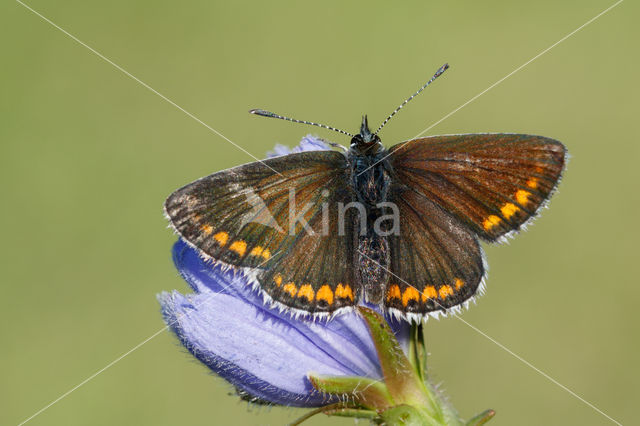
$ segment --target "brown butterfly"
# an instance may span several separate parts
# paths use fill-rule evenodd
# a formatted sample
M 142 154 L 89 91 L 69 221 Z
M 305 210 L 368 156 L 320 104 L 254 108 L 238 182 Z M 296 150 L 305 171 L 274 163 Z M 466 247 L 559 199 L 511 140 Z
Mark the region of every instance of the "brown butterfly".
M 521 229 L 534 218 L 556 188 L 565 165 L 567 153 L 561 142 L 545 137 L 519 134 L 471 134 L 424 137 L 384 148 L 377 134 L 393 115 L 448 68 L 446 63 L 424 86 L 399 106 L 375 132 L 371 132 L 365 115 L 358 134 L 354 135 L 325 125 L 288 118 L 263 110 L 251 110 L 254 114 L 323 127 L 351 136 L 351 147 L 345 152 L 327 150 L 293 153 L 239 166 L 212 174 L 189 184 L 171 194 L 165 204 L 165 212 L 176 232 L 188 243 L 214 262 L 243 271 L 269 301 L 297 313 L 325 316 L 351 308 L 363 299 L 403 318 L 417 320 L 458 308 L 482 291 L 486 270 L 480 239 L 491 242 L 501 241 Z

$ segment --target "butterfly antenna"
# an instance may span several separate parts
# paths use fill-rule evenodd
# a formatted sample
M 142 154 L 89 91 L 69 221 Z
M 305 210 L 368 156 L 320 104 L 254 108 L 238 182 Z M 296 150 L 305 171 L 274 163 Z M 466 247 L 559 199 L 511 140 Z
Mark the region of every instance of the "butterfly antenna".
M 251 114 L 255 114 L 261 116 L 275 118 L 293 122 L 297 123 L 310 125 L 319 127 L 335 131 L 339 133 L 344 134 L 348 136 L 353 137 L 354 135 L 348 132 L 326 125 L 309 121 L 299 120 L 279 115 L 272 112 L 260 109 L 253 109 L 249 111 Z
M 378 133 L 395 114 L 399 111 L 410 101 L 419 94 L 429 85 L 449 68 L 449 65 L 445 63 L 444 65 L 439 68 L 429 81 L 428 81 L 416 92 L 399 105 L 384 121 L 380 126 L 380 127 L 373 133 L 377 135 Z

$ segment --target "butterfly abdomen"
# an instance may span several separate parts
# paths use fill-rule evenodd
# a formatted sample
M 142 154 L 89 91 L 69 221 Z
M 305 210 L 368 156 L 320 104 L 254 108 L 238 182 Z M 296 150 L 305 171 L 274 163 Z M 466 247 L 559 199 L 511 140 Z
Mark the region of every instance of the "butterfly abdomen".
M 356 270 L 357 278 L 363 290 L 366 302 L 378 305 L 382 304 L 384 291 L 387 285 L 389 278 L 388 271 L 390 267 L 389 246 L 387 238 L 374 235 L 359 236 L 358 241 L 356 256 L 358 266 Z

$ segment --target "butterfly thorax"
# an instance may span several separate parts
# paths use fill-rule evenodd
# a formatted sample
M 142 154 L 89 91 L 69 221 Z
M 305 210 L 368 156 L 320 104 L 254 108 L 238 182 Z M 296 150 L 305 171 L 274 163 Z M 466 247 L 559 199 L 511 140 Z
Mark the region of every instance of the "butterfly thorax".
M 367 116 L 365 114 L 362 121 L 360 132 L 353 137 L 351 141 L 351 145 L 348 156 L 352 174 L 352 184 L 358 198 L 359 202 L 364 204 L 368 209 L 376 207 L 375 205 L 386 200 L 386 195 L 388 184 L 388 175 L 384 170 L 389 167 L 388 162 L 384 161 L 387 155 L 386 150 L 377 134 L 371 132 L 368 126 Z
M 385 149 L 376 154 L 372 155 L 364 154 L 349 153 L 349 157 L 351 168 L 352 185 L 359 202 L 364 204 L 367 209 L 374 209 L 377 204 L 386 201 L 388 188 L 390 181 L 389 166 L 383 159 L 386 154 Z

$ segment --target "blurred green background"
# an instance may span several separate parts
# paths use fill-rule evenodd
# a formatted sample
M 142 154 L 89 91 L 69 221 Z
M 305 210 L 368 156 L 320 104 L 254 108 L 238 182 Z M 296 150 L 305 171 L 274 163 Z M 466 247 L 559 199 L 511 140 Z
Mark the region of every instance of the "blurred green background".
M 198 177 L 253 159 L 65 35 L 15 1 L 0 4 L 2 60 L 0 71 L 0 166 L 2 206 L 2 296 L 0 300 L 0 424 L 19 423 L 163 327 L 155 295 L 162 290 L 187 289 L 170 262 L 170 248 L 175 239 L 162 215 L 161 205 L 169 192 Z M 293 145 L 309 132 L 347 144 L 338 134 L 248 115 L 249 108 L 261 107 L 355 131 L 364 112 L 376 124 L 447 61 L 452 68 L 385 128 L 381 138 L 389 145 L 410 138 L 611 5 L 613 1 L 304 2 L 30 1 L 29 5 L 259 158 L 277 143 Z M 486 247 L 491 268 L 487 294 L 462 317 L 623 424 L 637 420 L 638 382 L 638 232 L 635 224 L 640 206 L 638 158 L 640 149 L 635 130 L 639 109 L 637 4 L 628 0 L 432 129 L 428 134 L 502 131 L 541 134 L 563 141 L 573 155 L 558 194 L 535 226 L 506 246 Z M 230 393 L 232 388 L 190 358 L 165 331 L 32 420 L 29 425 L 134 425 L 284 424 L 305 411 L 279 408 L 249 408 Z M 490 407 L 497 411 L 494 425 L 611 425 L 610 421 L 455 318 L 427 322 L 431 372 L 465 418 Z M 309 424 L 327 424 L 329 420 L 320 416 Z

